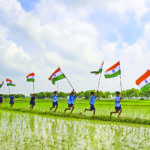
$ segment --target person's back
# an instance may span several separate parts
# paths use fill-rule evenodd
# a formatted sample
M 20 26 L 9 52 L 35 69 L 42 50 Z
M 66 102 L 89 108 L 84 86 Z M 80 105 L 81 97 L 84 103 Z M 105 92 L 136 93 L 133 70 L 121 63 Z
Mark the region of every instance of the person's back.
M 0 96 L 0 102 L 3 102 L 3 96 Z
M 74 90 L 70 93 L 68 101 L 68 108 L 65 108 L 64 112 L 68 111 L 66 110 L 71 110 L 71 113 L 73 112 L 74 108 L 74 102 L 77 96 L 75 96 L 75 90 L 73 89 Z M 71 109 L 71 108 L 72 108 L 73 109 Z
M 53 102 L 57 102 L 58 95 L 53 95 Z
M 74 102 L 76 98 L 76 96 L 72 95 L 69 96 L 68 104 L 74 104 Z
M 85 110 L 84 108 L 84 112 L 89 111 L 93 111 L 93 115 L 95 115 L 95 111 L 96 111 L 94 104 L 95 106 L 95 101 L 97 97 L 96 95 L 95 97 L 95 92 L 91 92 L 90 101 L 89 100 L 90 108 L 91 109 L 86 108 Z M 98 92 L 97 90 L 97 94 L 98 96 Z
M 90 98 L 90 102 L 89 103 L 90 105 L 94 105 L 95 103 L 96 96 L 95 95 L 91 95 Z
M 123 95 L 121 98 L 120 94 L 121 93 L 117 91 L 116 93 L 115 102 L 115 111 L 111 112 L 110 111 L 110 116 L 112 116 L 112 114 L 117 113 L 118 113 L 118 117 L 119 119 L 122 112 L 121 101 L 123 99 Z
M 54 108 L 56 109 L 54 111 L 55 113 L 58 108 L 58 100 L 57 102 L 58 96 L 58 92 L 56 91 L 54 91 L 54 94 L 52 100 L 53 104 L 51 108 L 50 106 L 50 111 Z M 56 107 L 57 108 L 55 108 L 55 107 Z
M 10 106 L 11 108 L 14 104 L 14 96 L 12 94 L 10 97 Z
M 13 102 L 14 102 L 14 96 L 10 96 L 10 101 Z
M 33 109 L 35 105 L 35 101 L 36 95 L 34 94 L 32 94 L 30 102 L 30 109 L 32 110 Z
M 31 101 L 35 102 L 35 96 L 32 96 L 31 99 Z
M 0 95 L 0 108 L 3 102 L 3 97 L 4 96 Z
M 115 107 L 121 107 L 121 102 L 120 104 L 121 97 L 120 96 L 116 96 L 115 101 Z

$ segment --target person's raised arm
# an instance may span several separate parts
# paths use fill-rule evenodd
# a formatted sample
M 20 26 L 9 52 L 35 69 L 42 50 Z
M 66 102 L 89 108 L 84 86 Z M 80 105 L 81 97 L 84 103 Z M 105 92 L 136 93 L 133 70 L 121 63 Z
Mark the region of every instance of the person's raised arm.
M 123 98 L 123 97 L 122 95 L 119 102 L 121 102 Z
M 98 97 L 99 91 L 97 89 L 96 93 L 96 97 Z

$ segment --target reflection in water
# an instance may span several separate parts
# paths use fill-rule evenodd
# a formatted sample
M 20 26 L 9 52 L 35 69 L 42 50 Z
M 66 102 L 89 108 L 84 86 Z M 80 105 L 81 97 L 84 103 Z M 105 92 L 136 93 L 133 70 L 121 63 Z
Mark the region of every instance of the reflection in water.
M 33 133 L 34 132 L 35 126 L 35 117 L 31 115 L 29 118 L 30 129 Z
M 33 150 L 31 149 L 39 150 L 43 150 L 41 149 L 47 150 L 51 149 L 64 150 L 92 150 L 90 149 L 97 150 L 103 149 L 106 150 L 114 150 L 121 149 L 121 150 L 128 149 L 126 150 L 133 149 L 150 149 L 150 128 L 143 126 L 136 126 L 116 124 L 111 123 L 107 124 L 100 122 L 78 120 L 78 121 L 62 119 L 63 118 L 49 118 L 36 115 L 27 114 L 10 112 L 4 111 L 0 111 L 0 150 L 10 149 L 12 150 L 16 149 L 23 150 Z

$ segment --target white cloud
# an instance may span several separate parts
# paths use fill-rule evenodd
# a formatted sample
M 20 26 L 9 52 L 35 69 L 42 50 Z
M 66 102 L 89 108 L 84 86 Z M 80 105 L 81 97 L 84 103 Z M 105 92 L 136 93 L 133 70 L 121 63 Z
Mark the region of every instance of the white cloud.
M 112 0 L 108 1 L 77 1 L 69 8 L 66 1 L 59 3 L 53 0 L 41 0 L 32 11 L 26 12 L 16 0 L 10 0 L 4 1 L 0 0 L 0 19 L 2 20 L 0 23 L 0 51 L 3 56 L 1 60 L 2 64 L 7 67 L 9 66 L 12 70 L 23 72 L 25 74 L 32 71 L 36 73 L 37 82 L 36 83 L 37 91 L 45 91 L 48 89 L 53 90 L 55 87 L 48 82 L 48 76 L 56 69 L 57 65 L 62 66 L 63 71 L 68 75 L 76 89 L 80 90 L 97 88 L 97 77 L 93 77 L 89 72 L 95 67 L 95 68 L 100 65 L 102 60 L 105 60 L 105 69 L 117 61 L 121 60 L 123 75 L 123 83 L 125 88 L 135 87 L 134 81 L 138 75 L 140 75 L 146 68 L 145 66 L 150 65 L 148 61 L 150 54 L 148 51 L 148 33 L 150 29 L 149 25 L 145 25 L 144 35 L 137 41 L 131 45 L 122 40 L 117 30 L 116 32 L 118 39 L 116 42 L 109 42 L 104 38 L 103 43 L 99 43 L 99 33 L 104 31 L 98 31 L 94 25 L 86 20 L 91 12 L 98 9 L 108 12 L 114 12 L 117 14 L 125 16 L 133 12 L 138 19 L 138 20 L 148 11 L 147 9 L 146 0 L 129 1 L 129 0 L 116 1 Z M 105 90 L 110 90 L 119 89 L 118 79 L 117 78 L 113 80 L 103 80 L 101 87 Z M 69 88 L 65 80 L 60 83 L 60 87 L 63 87 L 62 90 L 68 90 Z M 23 75 L 18 75 L 15 79 L 24 79 Z M 18 87 L 26 83 L 18 81 Z M 24 93 L 31 92 L 31 91 L 28 90 Z
M 7 29 L 5 27 L 1 26 L 0 27 L 0 47 L 1 59 L 1 63 L 3 62 L 4 65 L 9 68 L 15 69 L 20 71 L 24 71 L 22 69 L 23 67 L 25 72 L 26 69 L 27 71 L 27 65 L 25 69 L 26 62 L 28 65 L 30 61 L 30 56 L 26 53 L 24 52 L 22 48 L 18 46 L 12 41 L 7 39 L 8 33 L 7 34 Z
M 134 15 L 138 21 L 140 20 L 142 16 L 146 14 L 149 10 L 150 6 L 148 4 L 149 1 L 147 0 L 81 0 L 71 1 L 63 0 L 59 0 L 60 3 L 67 3 L 70 8 L 71 6 L 71 10 L 76 12 L 80 17 L 84 17 L 89 14 L 93 11 L 95 10 L 99 11 L 100 10 L 106 12 L 112 12 L 118 14 L 116 15 L 121 15 L 122 18 L 126 17 L 130 14 Z

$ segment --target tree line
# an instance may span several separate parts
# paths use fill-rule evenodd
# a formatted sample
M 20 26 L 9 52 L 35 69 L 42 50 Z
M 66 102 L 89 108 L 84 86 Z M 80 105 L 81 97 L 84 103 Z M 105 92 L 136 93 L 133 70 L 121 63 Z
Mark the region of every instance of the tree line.
M 133 88 L 132 89 L 124 90 L 122 92 L 122 96 L 123 94 L 124 98 L 130 99 L 133 98 L 138 99 L 136 98 L 141 99 L 149 99 L 150 97 L 150 89 L 145 92 L 143 92 L 140 90 Z M 115 95 L 115 92 L 105 91 L 106 92 L 101 91 L 100 90 L 98 94 L 100 98 L 110 98 L 110 99 L 115 97 L 116 93 Z M 53 96 L 53 92 L 38 92 L 40 93 L 36 93 L 36 97 L 39 99 L 43 99 L 52 98 Z M 90 97 L 90 95 L 91 91 L 95 91 L 96 92 L 95 90 L 88 90 L 86 91 L 82 91 L 75 94 L 79 97 L 77 98 L 85 99 L 89 99 Z M 58 96 L 61 98 L 67 98 L 70 93 L 60 92 L 59 91 Z
M 132 89 L 124 90 L 122 92 L 122 96 L 123 94 L 124 98 L 129 99 L 135 98 L 136 99 L 149 99 L 150 97 L 150 89 L 145 92 L 143 92 L 140 90 L 133 88 Z M 40 93 L 36 93 L 37 100 L 38 99 L 51 99 L 53 96 L 53 92 L 38 92 Z M 89 99 L 90 97 L 90 95 L 91 91 L 96 91 L 94 90 L 88 90 L 86 91 L 81 91 L 75 94 L 79 97 L 77 98 L 85 99 Z M 99 97 L 104 99 L 106 98 L 110 98 L 110 99 L 115 97 L 115 92 L 105 91 L 106 92 L 100 91 L 99 92 Z M 59 92 L 58 94 L 59 98 L 66 99 L 70 93 L 63 92 Z M 29 98 L 23 94 L 14 94 L 14 97 L 17 98 Z M 3 94 L 4 98 L 9 98 L 9 95 L 7 94 Z

